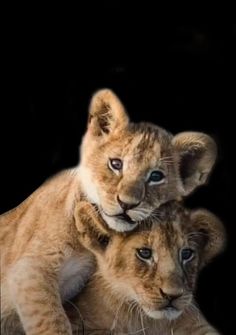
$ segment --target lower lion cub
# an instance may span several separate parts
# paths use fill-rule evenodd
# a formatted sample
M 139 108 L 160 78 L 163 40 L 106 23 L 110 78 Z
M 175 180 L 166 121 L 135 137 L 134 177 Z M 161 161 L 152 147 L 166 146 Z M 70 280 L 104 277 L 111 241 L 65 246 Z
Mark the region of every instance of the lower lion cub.
M 80 234 L 80 242 L 95 255 L 98 266 L 96 273 L 77 299 L 73 308 L 68 305 L 67 310 L 75 330 L 75 334 L 136 334 L 140 333 L 148 335 L 165 335 L 169 334 L 180 335 L 202 335 L 219 334 L 208 323 L 194 304 L 193 294 L 200 269 L 222 250 L 225 242 L 225 233 L 222 223 L 211 213 L 205 210 L 187 210 L 175 203 L 164 207 L 158 220 L 147 223 L 131 233 L 118 233 L 111 230 L 104 224 L 91 205 L 85 203 L 78 206 L 76 217 L 76 224 Z M 79 313 L 75 312 L 77 306 Z

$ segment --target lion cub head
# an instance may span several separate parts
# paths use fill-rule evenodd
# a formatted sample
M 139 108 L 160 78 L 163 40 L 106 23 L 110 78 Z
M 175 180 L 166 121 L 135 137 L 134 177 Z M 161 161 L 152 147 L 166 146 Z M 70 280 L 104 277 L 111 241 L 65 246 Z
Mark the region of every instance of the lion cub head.
M 101 90 L 96 93 L 92 99 L 89 112 L 88 128 L 83 140 L 81 148 L 81 162 L 79 168 L 83 192 L 90 202 L 96 204 L 105 220 L 110 227 L 119 231 L 125 231 L 134 229 L 138 222 L 150 216 L 153 210 L 162 204 L 174 199 L 178 199 L 189 194 L 198 186 L 205 183 L 216 159 L 216 146 L 214 141 L 208 136 L 202 133 L 192 132 L 185 132 L 174 136 L 158 126 L 147 123 L 130 123 L 124 107 L 116 95 L 111 90 Z
M 76 223 L 82 244 L 96 256 L 98 267 L 98 272 L 118 300 L 127 302 L 127 304 L 134 303 L 140 307 L 148 317 L 159 319 L 172 319 L 176 318 L 191 305 L 197 277 L 201 268 L 222 250 L 225 240 L 225 232 L 222 224 L 216 216 L 205 210 L 187 210 L 176 204 L 169 205 L 162 209 L 162 215 L 158 220 L 153 219 L 149 222 L 141 224 L 134 232 L 119 233 L 109 230 L 93 208 L 86 203 L 82 203 L 77 209 L 76 216 Z

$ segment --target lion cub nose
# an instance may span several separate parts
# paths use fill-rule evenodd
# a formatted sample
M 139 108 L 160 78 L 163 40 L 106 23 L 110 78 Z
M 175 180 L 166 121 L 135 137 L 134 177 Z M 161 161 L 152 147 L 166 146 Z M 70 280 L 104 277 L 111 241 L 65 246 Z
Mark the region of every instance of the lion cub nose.
M 178 288 L 174 289 L 176 288 L 169 290 L 171 289 L 165 290 L 160 288 L 160 292 L 163 298 L 167 299 L 169 302 L 173 302 L 171 301 L 175 300 L 183 295 L 183 290 L 182 288 Z
M 134 204 L 128 203 L 123 202 L 119 197 L 120 196 L 117 196 L 117 200 L 121 208 L 125 211 L 129 210 L 136 207 L 141 203 L 139 202 Z

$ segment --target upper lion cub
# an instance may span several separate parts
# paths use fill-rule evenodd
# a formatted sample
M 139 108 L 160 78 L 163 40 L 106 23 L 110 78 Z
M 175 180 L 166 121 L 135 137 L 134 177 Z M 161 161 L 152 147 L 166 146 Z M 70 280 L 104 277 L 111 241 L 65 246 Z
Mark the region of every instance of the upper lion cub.
M 97 206 L 104 219 L 111 228 L 121 231 L 131 230 L 142 220 L 150 216 L 153 210 L 169 200 L 177 199 L 188 194 L 198 186 L 205 182 L 216 159 L 216 145 L 210 137 L 202 133 L 186 132 L 174 136 L 155 125 L 143 123 L 137 124 L 129 123 L 128 117 L 122 104 L 111 90 L 102 90 L 94 95 L 90 106 L 88 128 L 81 145 L 81 161 L 78 167 L 64 172 L 45 183 L 18 207 L 0 216 L 1 275 L 1 319 L 4 320 L 14 312 L 18 313 L 26 334 L 71 334 L 70 325 L 62 307 L 62 302 L 76 294 L 93 271 L 93 260 L 90 254 L 80 245 L 73 217 L 75 204 L 85 198 Z M 2 332 L 3 328 L 6 323 L 2 322 Z M 44 305 L 43 311 L 40 304 Z

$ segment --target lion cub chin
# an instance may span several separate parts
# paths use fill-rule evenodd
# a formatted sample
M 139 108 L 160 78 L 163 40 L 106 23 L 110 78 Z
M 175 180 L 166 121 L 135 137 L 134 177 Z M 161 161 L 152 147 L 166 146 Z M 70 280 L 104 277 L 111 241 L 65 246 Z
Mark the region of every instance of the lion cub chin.
M 170 200 L 179 199 L 206 182 L 216 159 L 216 144 L 208 135 L 194 132 L 184 132 L 174 136 L 161 128 L 152 124 L 144 123 L 135 124 L 130 122 L 128 116 L 122 103 L 112 91 L 105 89 L 96 93 L 92 99 L 89 110 L 88 126 L 81 145 L 81 160 L 77 168 L 65 171 L 46 182 L 21 204 L 16 208 L 0 216 L 1 278 L 1 326 L 6 325 L 6 318 L 16 312 L 27 335 L 46 334 L 56 334 L 71 335 L 70 323 L 63 310 L 62 303 L 79 292 L 94 270 L 93 256 L 83 248 L 79 242 L 73 216 L 75 204 L 84 199 L 95 205 L 110 228 L 119 231 L 128 231 L 134 229 L 141 220 L 153 215 L 154 210 Z M 44 305 L 44 311 L 42 316 L 41 305 Z
M 189 335 L 218 334 L 215 330 L 209 325 L 194 304 L 193 293 L 196 287 L 196 282 L 200 269 L 223 249 L 225 242 L 225 233 L 223 225 L 216 216 L 206 210 L 188 210 L 175 202 L 162 207 L 157 218 L 145 222 L 131 233 L 118 233 L 108 229 L 95 210 L 88 203 L 78 204 L 76 216 L 76 225 L 80 235 L 81 243 L 96 256 L 98 270 L 74 303 L 73 309 L 68 305 L 67 310 L 75 331 L 80 332 L 82 319 L 84 330 L 96 330 L 104 333 L 127 334 L 145 330 L 145 334 L 174 334 Z

